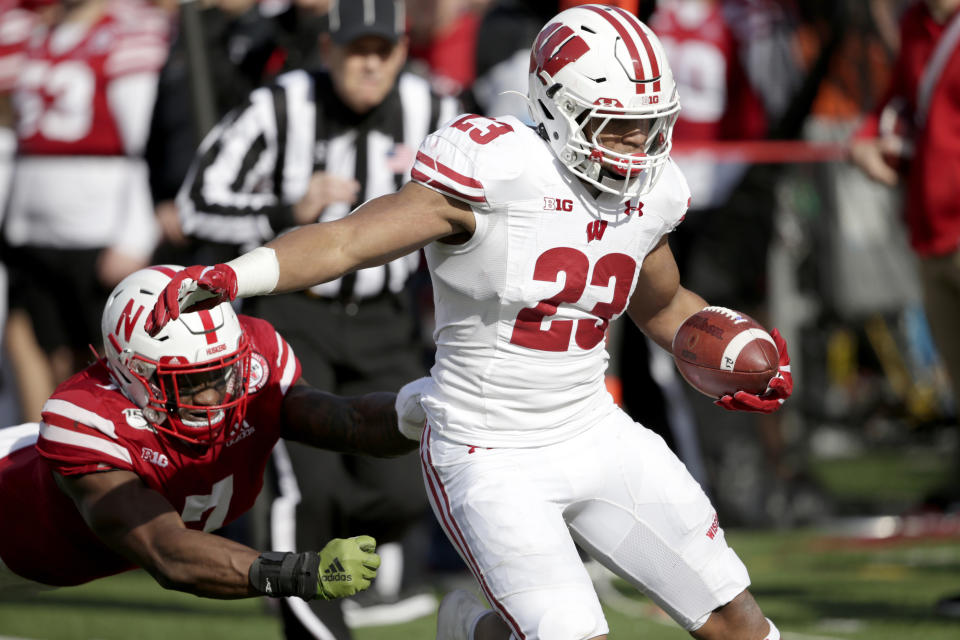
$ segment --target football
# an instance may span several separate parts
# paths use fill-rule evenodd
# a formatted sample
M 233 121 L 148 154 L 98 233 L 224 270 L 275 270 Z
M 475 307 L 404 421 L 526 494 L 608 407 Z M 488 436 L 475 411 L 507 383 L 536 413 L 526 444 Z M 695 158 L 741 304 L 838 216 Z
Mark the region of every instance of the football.
M 701 393 L 716 398 L 741 390 L 756 394 L 764 393 L 770 380 L 778 371 L 779 356 L 773 339 L 761 325 L 747 315 L 724 307 L 710 306 L 692 315 L 680 326 L 672 341 L 672 353 L 678 369 L 686 381 Z

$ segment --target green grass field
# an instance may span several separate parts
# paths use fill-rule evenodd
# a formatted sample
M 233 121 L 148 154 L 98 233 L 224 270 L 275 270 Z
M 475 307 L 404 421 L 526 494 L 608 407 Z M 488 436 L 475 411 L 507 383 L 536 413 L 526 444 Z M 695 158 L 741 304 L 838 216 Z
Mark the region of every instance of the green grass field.
M 852 544 L 829 539 L 811 532 L 728 532 L 728 538 L 752 571 L 753 590 L 765 612 L 777 622 L 786 640 L 868 639 L 873 640 L 951 640 L 960 637 L 960 623 L 937 620 L 930 607 L 940 595 L 960 591 L 960 539 L 928 539 L 879 544 Z M 64 640 L 193 639 L 266 640 L 283 638 L 277 622 L 262 600 L 214 601 L 163 590 L 142 572 L 134 572 L 71 589 L 63 589 L 28 598 L 0 600 L 0 637 Z M 613 638 L 624 640 L 665 640 L 689 637 L 641 598 L 620 587 L 607 609 Z M 434 638 L 434 619 L 425 618 L 406 625 L 356 630 L 356 640 Z
M 775 620 L 785 640 L 949 640 L 960 638 L 960 623 L 936 619 L 931 606 L 939 597 L 960 592 L 960 513 L 943 521 L 951 536 L 866 543 L 832 537 L 813 531 L 727 531 L 727 537 L 749 568 L 753 584 L 751 588 L 767 615 Z M 27 598 L 0 599 L 0 637 L 54 640 L 282 640 L 281 629 L 266 600 L 216 601 L 163 590 L 144 573 L 137 571 L 78 587 L 53 591 Z M 863 513 L 896 513 L 947 480 L 952 453 L 897 448 L 850 459 L 819 461 L 810 469 L 827 492 L 842 503 L 855 505 Z M 677 640 L 690 637 L 630 588 L 616 582 L 605 600 L 612 638 L 616 640 Z M 405 625 L 356 630 L 355 640 L 434 639 L 436 621 L 430 616 Z

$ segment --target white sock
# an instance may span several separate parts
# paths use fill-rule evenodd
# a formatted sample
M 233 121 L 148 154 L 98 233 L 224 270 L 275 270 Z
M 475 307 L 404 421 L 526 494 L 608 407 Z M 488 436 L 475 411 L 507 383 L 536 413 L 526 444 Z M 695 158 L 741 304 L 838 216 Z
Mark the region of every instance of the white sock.
M 769 630 L 766 635 L 764 640 L 780 640 L 781 636 L 779 631 L 772 621 L 768 618 L 765 618 L 769 625 Z

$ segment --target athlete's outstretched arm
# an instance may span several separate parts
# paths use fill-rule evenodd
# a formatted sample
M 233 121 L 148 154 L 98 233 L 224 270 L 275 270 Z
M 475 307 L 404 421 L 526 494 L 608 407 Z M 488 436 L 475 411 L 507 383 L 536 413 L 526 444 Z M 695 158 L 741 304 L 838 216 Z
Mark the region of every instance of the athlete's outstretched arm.
M 630 317 L 641 330 L 656 343 L 669 352 L 674 335 L 679 327 L 688 317 L 707 306 L 707 302 L 697 294 L 680 285 L 679 271 L 665 235 L 657 245 L 645 258 L 638 277 L 638 282 L 627 310 Z
M 383 264 L 414 251 L 437 239 L 466 232 L 473 233 L 475 223 L 469 206 L 414 182 L 409 182 L 399 192 L 372 199 L 341 220 L 317 223 L 301 227 L 275 239 L 266 245 L 275 250 L 279 266 L 279 277 L 274 293 L 300 289 L 334 279 L 357 269 Z
M 226 263 L 212 266 L 195 265 L 178 272 L 164 289 L 144 323 L 149 335 L 156 335 L 167 322 L 178 317 L 182 310 L 202 310 L 236 298 L 297 290 L 334 279 L 361 268 L 384 264 L 418 249 L 435 240 L 448 238 L 460 242 L 475 232 L 475 220 L 469 205 L 444 195 L 411 181 L 398 192 L 373 199 L 342 220 L 317 223 L 297 228 L 252 251 Z
M 305 551 L 298 553 L 263 553 L 223 537 L 187 528 L 177 511 L 162 494 L 148 487 L 131 471 L 115 470 L 74 476 L 54 475 L 62 491 L 72 499 L 84 521 L 106 546 L 149 572 L 162 587 L 223 600 L 260 595 L 297 596 L 306 599 L 333 599 L 352 595 L 370 586 L 381 561 L 374 551 L 376 542 L 368 536 L 330 540 L 319 552 Z M 335 558 L 339 560 L 349 580 L 325 582 L 319 566 L 327 566 Z
M 73 500 L 86 523 L 108 547 L 145 569 L 164 587 L 215 598 L 238 598 L 256 595 L 249 584 L 248 575 L 249 568 L 259 555 L 258 551 L 225 538 L 187 528 L 178 513 L 164 496 L 146 486 L 136 474 L 124 469 L 76 476 L 55 475 L 59 486 Z
M 321 391 L 301 381 L 288 390 L 283 403 L 283 437 L 321 448 L 352 454 L 365 454 L 380 457 L 391 457 L 407 453 L 417 448 L 418 443 L 405 437 L 398 429 L 398 418 L 394 407 L 397 394 L 384 392 L 371 393 L 354 397 L 343 397 Z

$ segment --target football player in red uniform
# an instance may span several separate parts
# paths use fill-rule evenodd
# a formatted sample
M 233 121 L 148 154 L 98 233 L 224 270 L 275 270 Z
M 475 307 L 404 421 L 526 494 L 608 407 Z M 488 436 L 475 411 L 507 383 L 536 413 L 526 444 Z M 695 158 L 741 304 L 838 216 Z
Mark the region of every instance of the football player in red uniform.
M 181 316 L 153 338 L 144 331 L 144 320 L 178 267 L 160 266 L 140 270 L 124 279 L 111 293 L 101 318 L 106 355 L 59 386 L 43 407 L 43 421 L 0 430 L 0 589 L 76 585 L 141 566 L 165 587 L 209 597 L 232 598 L 259 595 L 330 599 L 351 595 L 368 587 L 380 563 L 371 536 L 332 540 L 319 552 L 292 549 L 263 553 L 210 532 L 230 523 L 251 508 L 262 486 L 265 465 L 280 437 L 345 452 L 390 456 L 406 453 L 417 446 L 397 431 L 393 393 L 374 393 L 350 399 L 314 390 L 300 379 L 300 364 L 285 340 L 265 321 L 235 314 L 229 303 Z

